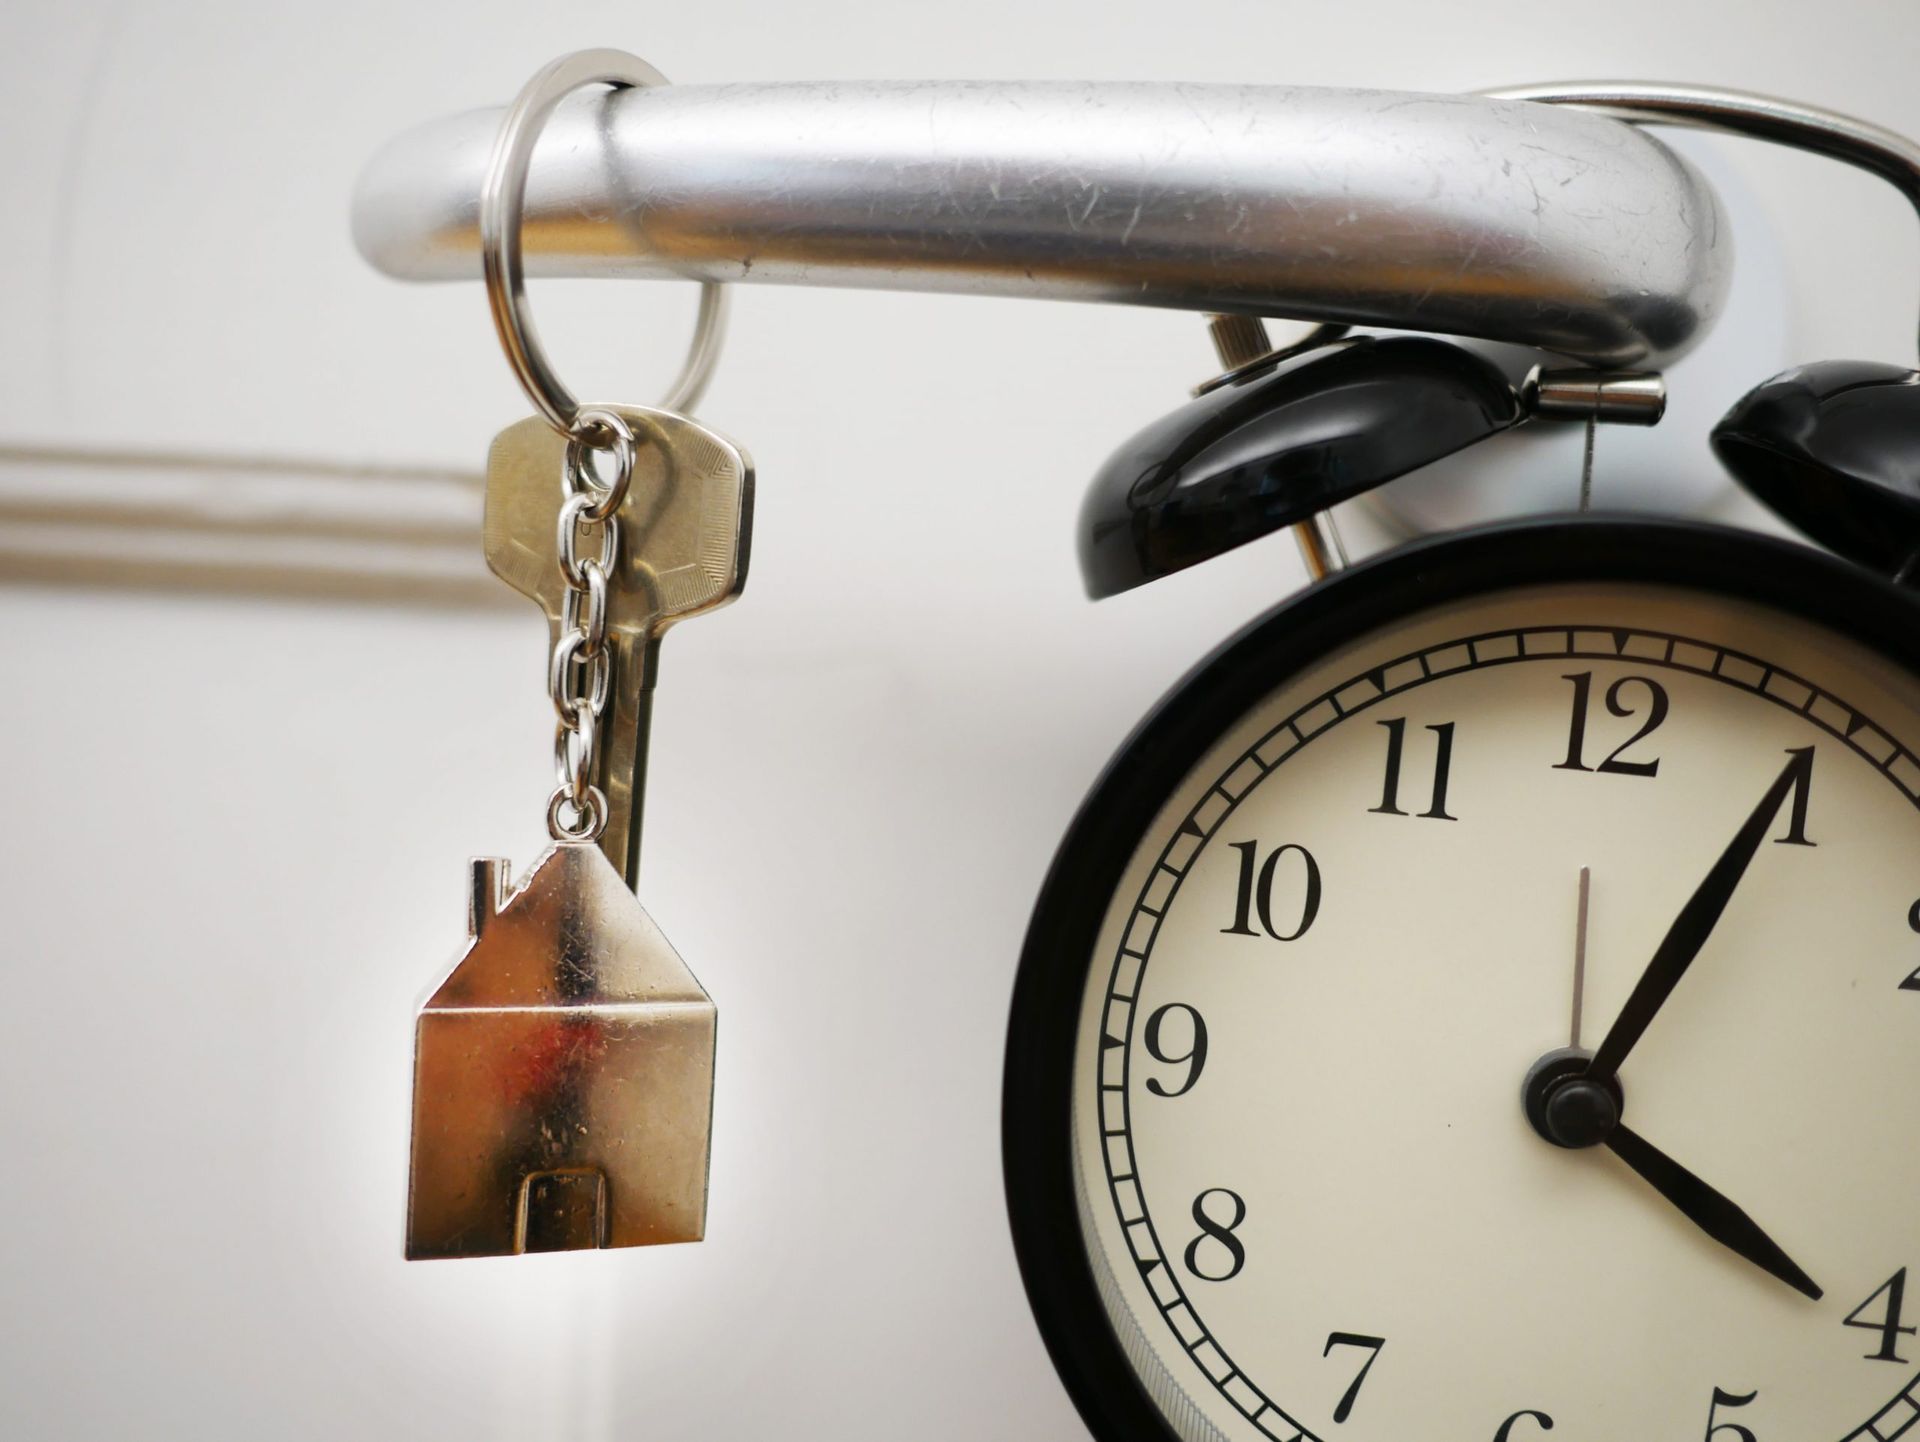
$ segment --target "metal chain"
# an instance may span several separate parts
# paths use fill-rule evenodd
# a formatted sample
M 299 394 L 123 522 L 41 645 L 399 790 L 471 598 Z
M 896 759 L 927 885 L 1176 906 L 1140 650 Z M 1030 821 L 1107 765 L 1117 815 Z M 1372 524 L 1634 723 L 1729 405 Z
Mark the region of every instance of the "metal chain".
M 563 472 L 564 498 L 557 517 L 556 552 L 565 587 L 560 624 L 549 663 L 548 690 L 558 718 L 554 754 L 558 784 L 547 805 L 548 828 L 555 841 L 597 841 L 607 822 L 607 801 L 594 779 L 600 725 L 613 685 L 613 652 L 606 635 L 608 588 L 618 557 L 618 512 L 631 484 L 636 451 L 634 434 L 627 422 L 612 410 L 589 406 L 580 408 L 568 433 Z M 612 479 L 603 482 L 592 458 L 596 452 L 611 455 Z

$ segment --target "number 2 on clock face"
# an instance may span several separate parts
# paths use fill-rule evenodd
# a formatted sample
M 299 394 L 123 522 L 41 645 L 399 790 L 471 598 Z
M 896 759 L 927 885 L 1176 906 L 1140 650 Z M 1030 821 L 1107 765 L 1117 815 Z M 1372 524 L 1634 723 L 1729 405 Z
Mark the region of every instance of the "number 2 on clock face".
M 1192 1401 L 1181 1437 L 1380 1442 L 1629 1442 L 1920 1442 L 1920 1322 L 1905 1285 L 1920 1256 L 1920 998 L 1920 904 L 1920 688 L 1806 622 L 1648 587 L 1595 587 L 1455 604 L 1412 619 L 1285 684 L 1252 709 L 1190 773 L 1139 846 L 1107 910 L 1083 1002 L 1074 1099 L 1089 1248 L 1115 1330 L 1156 1359 L 1145 1380 Z M 1520 1097 L 1532 1067 L 1571 1042 L 1591 1054 L 1619 1018 L 1631 1019 L 1681 935 L 1691 955 L 1634 1031 L 1594 1137 L 1530 1121 Z

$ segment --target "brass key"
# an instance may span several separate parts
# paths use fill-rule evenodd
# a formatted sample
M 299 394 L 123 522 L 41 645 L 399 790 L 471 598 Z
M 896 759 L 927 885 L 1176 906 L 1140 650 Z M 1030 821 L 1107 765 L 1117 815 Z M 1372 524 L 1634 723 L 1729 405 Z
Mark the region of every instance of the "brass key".
M 660 637 L 676 622 L 721 607 L 740 595 L 748 567 L 753 490 L 752 462 L 740 448 L 697 422 L 668 411 L 607 405 L 628 422 L 638 442 L 631 487 L 617 515 L 619 543 L 608 590 L 607 629 L 613 649 L 612 695 L 593 779 L 605 795 L 609 814 L 598 845 L 632 888 L 637 882 L 647 743 Z M 495 439 L 489 456 L 485 505 L 485 552 L 492 571 L 542 606 L 557 641 L 566 586 L 557 564 L 555 528 L 565 491 L 562 474 L 566 438 L 536 416 L 509 427 Z

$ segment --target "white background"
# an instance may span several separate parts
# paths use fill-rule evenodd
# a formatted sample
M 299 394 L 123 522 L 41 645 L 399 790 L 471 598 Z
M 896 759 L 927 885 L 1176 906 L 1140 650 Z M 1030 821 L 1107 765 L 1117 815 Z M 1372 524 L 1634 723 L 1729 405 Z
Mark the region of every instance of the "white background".
M 335 606 L 13 586 L 0 591 L 0 1168 L 0 1435 L 10 1438 L 1073 1438 L 1081 1433 L 1026 1311 L 1001 1214 L 997 1144 L 1001 1024 L 1028 906 L 1075 803 L 1134 720 L 1205 649 L 1300 580 L 1284 536 L 1096 608 L 1082 600 L 1071 556 L 1081 486 L 1107 452 L 1209 370 L 1193 317 L 1008 301 L 754 289 L 738 294 L 729 353 L 702 416 L 749 447 L 762 474 L 753 578 L 741 605 L 671 637 L 656 718 L 644 899 L 722 1007 L 710 1240 L 697 1247 L 458 1264 L 401 1262 L 412 1005 L 460 940 L 465 856 L 537 852 L 551 738 L 536 612 Z M 1325 4 L 891 3 L 737 4 L 14 4 L 0 18 L 0 439 L 477 466 L 492 432 L 523 414 L 475 286 L 404 288 L 373 275 L 348 243 L 347 200 L 357 167 L 391 133 L 445 112 L 505 101 L 540 62 L 583 44 L 632 48 L 678 80 L 959 77 L 1260 81 L 1443 90 L 1556 78 L 1676 78 L 1782 92 L 1920 132 L 1919 16 L 1904 3 Z M 1911 356 L 1916 297 L 1912 215 L 1868 178 L 1753 146 L 1723 153 L 1773 221 L 1792 289 L 1739 292 L 1786 351 L 1695 383 L 1709 415 L 1786 359 Z M 540 289 L 544 333 L 579 390 L 645 401 L 674 367 L 692 299 L 679 288 L 606 284 Z M 1699 432 L 1673 436 L 1679 468 L 1708 466 Z

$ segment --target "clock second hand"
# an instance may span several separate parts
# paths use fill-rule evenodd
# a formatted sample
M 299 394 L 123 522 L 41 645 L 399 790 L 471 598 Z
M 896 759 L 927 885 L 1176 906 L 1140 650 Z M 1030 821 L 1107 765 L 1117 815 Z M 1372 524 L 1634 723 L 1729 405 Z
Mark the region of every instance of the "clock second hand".
M 1581 1049 L 1584 993 L 1586 976 L 1591 872 L 1589 867 L 1583 866 L 1580 871 L 1575 945 L 1570 1048 L 1577 1050 Z

